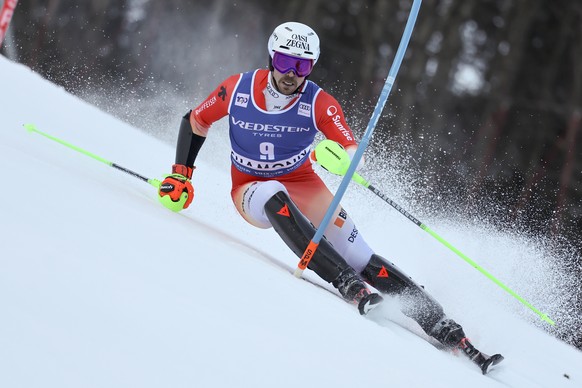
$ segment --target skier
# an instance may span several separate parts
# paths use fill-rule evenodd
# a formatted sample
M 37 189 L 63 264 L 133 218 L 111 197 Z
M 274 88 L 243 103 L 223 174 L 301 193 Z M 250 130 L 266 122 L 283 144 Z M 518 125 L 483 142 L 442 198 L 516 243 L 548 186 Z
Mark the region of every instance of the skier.
M 233 75 L 226 79 L 199 105 L 182 118 L 178 136 L 175 163 L 159 189 L 160 201 L 175 212 L 187 208 L 193 200 L 194 192 L 191 182 L 195 161 L 212 124 L 228 115 L 231 152 L 232 199 L 237 210 L 248 223 L 260 228 L 273 228 L 296 255 L 300 258 L 334 197 L 313 168 L 309 153 L 317 131 L 344 147 L 352 157 L 358 146 L 338 102 L 308 78 L 320 55 L 320 43 L 317 34 L 308 26 L 294 21 L 277 26 L 268 40 L 269 68 Z M 467 339 L 462 327 L 444 314 L 442 307 L 416 283 L 393 264 L 377 254 L 369 246 L 344 208 L 338 207 L 308 267 L 334 286 L 345 299 L 357 305 L 361 314 L 365 314 L 381 302 L 383 297 L 367 288 L 365 281 L 382 293 L 399 296 L 405 300 L 403 312 L 417 322 L 427 334 L 433 337 L 449 349 L 460 349 L 486 372 L 490 364 L 499 360 L 496 356 L 489 358 L 478 351 Z

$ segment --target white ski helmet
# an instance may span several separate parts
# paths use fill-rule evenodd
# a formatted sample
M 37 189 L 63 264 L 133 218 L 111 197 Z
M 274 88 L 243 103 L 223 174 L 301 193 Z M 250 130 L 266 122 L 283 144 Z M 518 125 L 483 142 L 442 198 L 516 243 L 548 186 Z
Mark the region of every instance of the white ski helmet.
M 268 40 L 268 49 L 270 57 L 273 58 L 274 52 L 278 52 L 302 58 L 312 59 L 315 65 L 320 55 L 320 41 L 315 31 L 308 26 L 304 24 L 296 22 L 286 22 L 276 27 Z

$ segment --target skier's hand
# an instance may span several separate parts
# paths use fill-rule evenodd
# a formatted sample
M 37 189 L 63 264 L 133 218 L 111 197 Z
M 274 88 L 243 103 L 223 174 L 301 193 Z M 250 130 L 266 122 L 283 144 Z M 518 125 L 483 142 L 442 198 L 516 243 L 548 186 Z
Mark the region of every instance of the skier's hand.
M 334 141 L 326 139 L 319 143 L 311 153 L 310 156 L 312 161 L 316 162 L 325 169 L 334 174 L 343 176 L 345 175 L 350 165 L 352 159 L 357 149 L 356 145 L 348 146 L 345 150 L 342 145 Z M 363 167 L 364 161 L 362 157 L 356 169 Z
M 191 203 L 194 197 L 194 190 L 190 181 L 194 168 L 185 166 L 184 165 L 174 164 L 172 168 L 172 174 L 166 176 L 164 180 L 161 182 L 158 194 L 160 202 L 166 207 L 171 210 L 177 212 L 187 208 Z
M 355 145 L 351 145 L 345 148 L 345 149 L 350 158 L 350 162 L 352 160 L 359 146 Z M 356 168 L 356 172 L 360 170 L 364 167 L 365 163 L 365 158 L 362 154 L 362 156 Z

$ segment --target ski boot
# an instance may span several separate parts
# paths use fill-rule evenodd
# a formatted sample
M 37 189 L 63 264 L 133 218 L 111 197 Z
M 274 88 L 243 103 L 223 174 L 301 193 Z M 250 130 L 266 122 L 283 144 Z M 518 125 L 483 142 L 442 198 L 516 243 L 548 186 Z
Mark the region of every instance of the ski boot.
M 352 268 L 346 268 L 332 283 L 338 290 L 344 299 L 358 305 L 358 309 L 361 315 L 365 315 L 380 304 L 384 300 L 378 293 L 374 293 L 370 291 L 362 280 L 355 272 Z
M 464 354 L 481 369 L 483 374 L 487 374 L 491 368 L 493 366 L 501 362 L 505 358 L 499 354 L 489 356 L 481 352 L 472 345 L 466 336 L 461 326 L 451 319 L 444 318 L 436 324 L 430 334 L 447 348 L 453 352 L 460 351 Z

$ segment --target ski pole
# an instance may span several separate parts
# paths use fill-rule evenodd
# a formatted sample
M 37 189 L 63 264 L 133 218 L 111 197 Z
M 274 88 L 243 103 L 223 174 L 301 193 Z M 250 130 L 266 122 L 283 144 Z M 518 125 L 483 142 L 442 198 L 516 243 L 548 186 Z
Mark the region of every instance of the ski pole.
M 554 326 L 555 322 L 546 315 L 537 309 L 527 301 L 476 263 L 415 217 L 367 181 L 357 173 L 354 173 L 352 178 L 355 182 L 368 189 L 422 229 L 428 233 L 445 246 L 500 287 L 538 315 L 541 319 Z M 329 140 L 324 140 L 316 146 L 314 151 L 316 160 L 323 168 L 336 175 L 345 175 L 350 162 L 348 153 L 336 142 Z
M 96 160 L 109 166 L 124 172 L 139 179 L 148 183 L 159 190 L 160 183 L 161 184 L 159 180 L 155 179 L 151 179 L 143 176 L 135 172 L 110 161 L 65 141 L 38 130 L 34 124 L 24 124 L 24 128 L 31 133 L 36 133 L 41 135 L 49 139 L 59 143 L 67 147 L 79 152 Z
M 364 134 L 345 175 L 314 236 L 308 245 L 303 254 L 294 273 L 296 277 L 300 278 L 303 272 L 307 267 L 320 242 L 325 230 L 330 222 L 333 215 L 342 198 L 373 133 L 376 125 L 390 93 L 401 64 L 408 45 L 421 4 L 421 0 L 414 0 L 402 37 L 393 62 L 391 66 L 386 80 Z
M 17 4 L 19 0 L 5 0 L 3 5 L 0 11 L 0 47 L 1 47 L 5 36 Z

